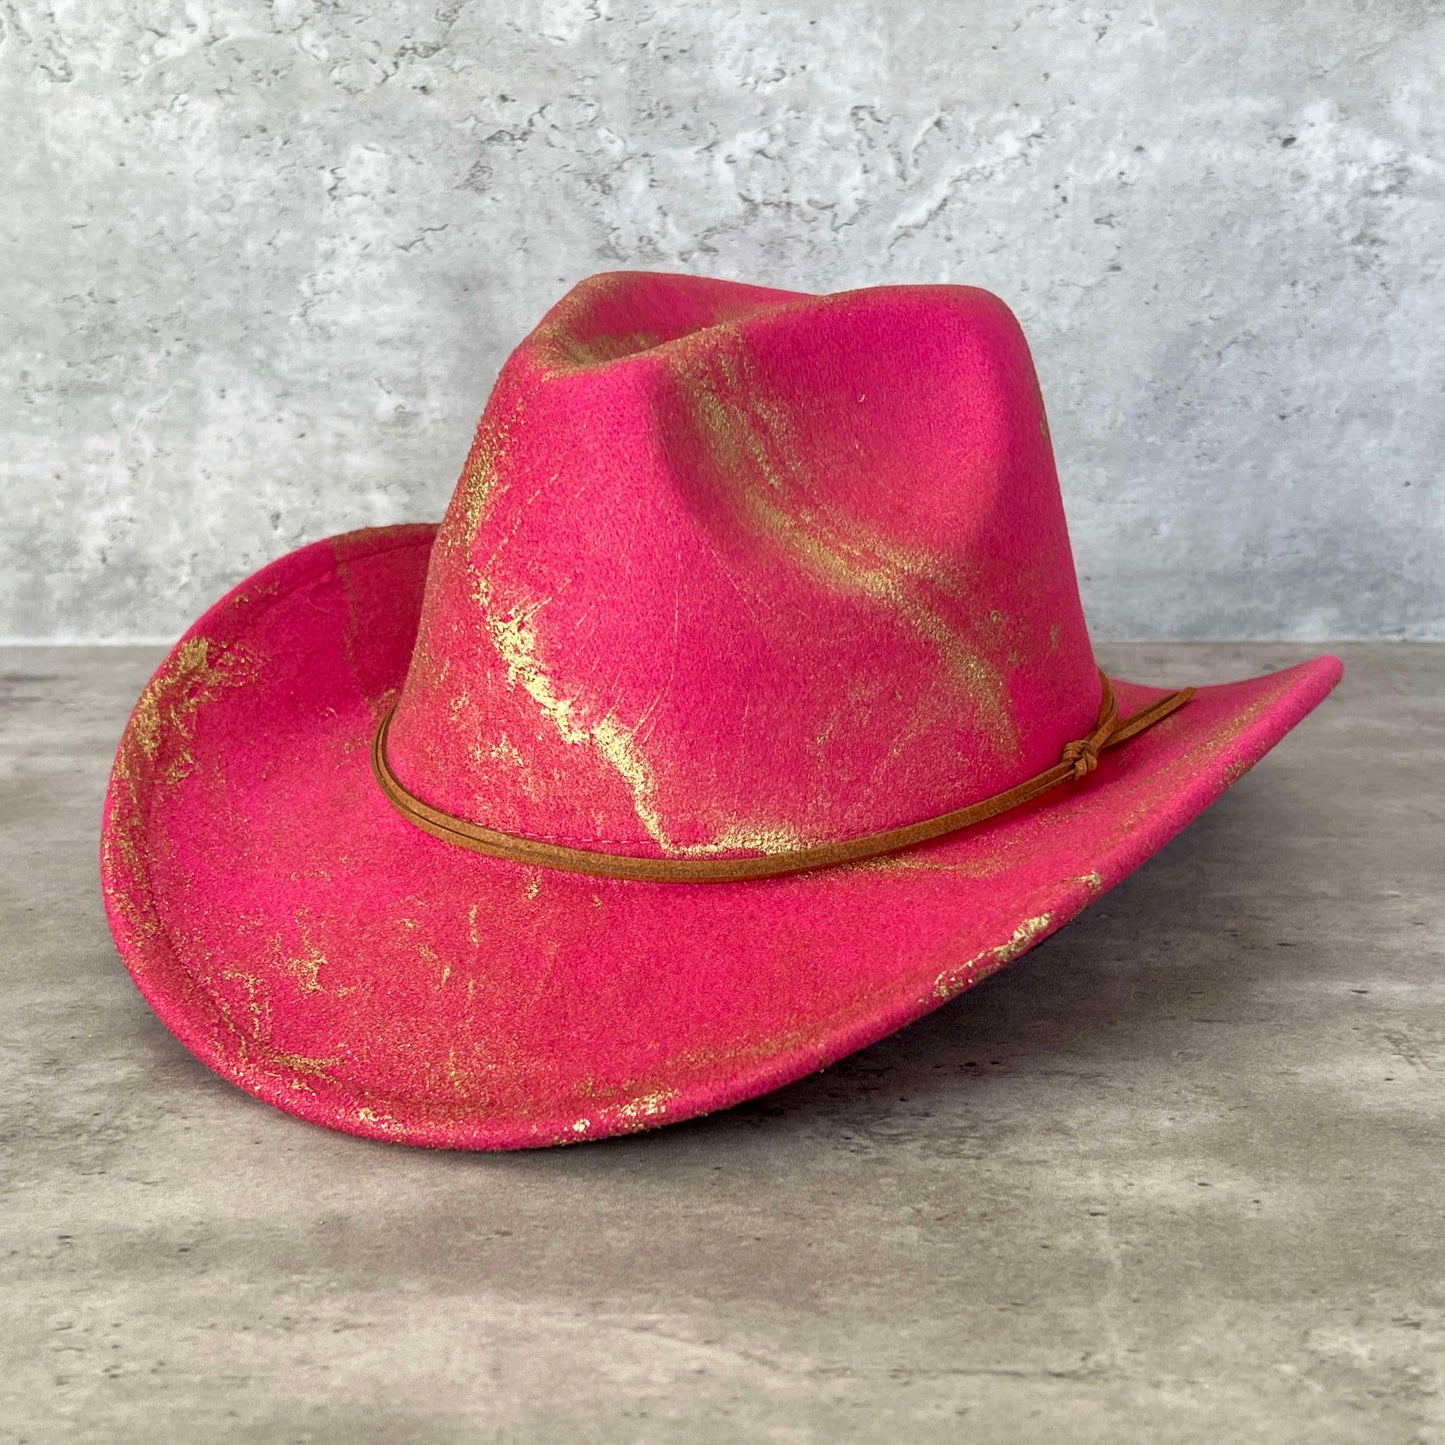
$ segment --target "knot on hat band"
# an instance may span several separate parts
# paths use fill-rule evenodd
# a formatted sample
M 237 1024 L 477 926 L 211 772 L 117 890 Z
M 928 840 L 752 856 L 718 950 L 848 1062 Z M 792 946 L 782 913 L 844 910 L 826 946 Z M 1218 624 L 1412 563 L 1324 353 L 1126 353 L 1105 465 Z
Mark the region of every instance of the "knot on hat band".
M 392 773 L 386 754 L 386 740 L 395 707 L 387 711 L 374 735 L 371 753 L 374 776 L 389 801 L 409 822 L 442 840 L 479 853 L 523 864 L 604 877 L 655 882 L 726 882 L 797 873 L 875 857 L 949 834 L 1004 813 L 1066 782 L 1083 779 L 1097 768 L 1099 753 L 1127 741 L 1183 706 L 1194 694 L 1194 688 L 1181 689 L 1124 718 L 1119 718 L 1116 699 L 1108 678 L 1100 671 L 1102 697 L 1096 725 L 1089 734 L 1064 746 L 1059 763 L 1005 791 L 934 818 L 840 842 L 813 845 L 771 854 L 739 857 L 650 857 L 609 853 L 563 845 L 489 829 L 438 810 L 412 794 Z
M 1062 752 L 1059 766 L 1069 768 L 1073 779 L 1082 779 L 1097 768 L 1099 750 L 1106 746 L 1119 727 L 1116 700 L 1107 677 L 1100 671 L 1103 692 L 1099 716 L 1094 730 L 1084 738 L 1067 743 Z

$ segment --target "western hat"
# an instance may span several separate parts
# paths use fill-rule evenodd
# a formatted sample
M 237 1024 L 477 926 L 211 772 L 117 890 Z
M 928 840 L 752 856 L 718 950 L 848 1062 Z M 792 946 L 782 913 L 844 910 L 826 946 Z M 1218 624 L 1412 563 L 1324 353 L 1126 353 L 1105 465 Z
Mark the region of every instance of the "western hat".
M 340 1130 L 434 1147 L 507 1148 L 594 1139 L 697 1115 L 766 1092 L 869 1044 L 950 999 L 1035 945 L 1150 857 L 1327 695 L 1342 669 L 1328 656 L 1260 678 L 1178 692 L 1101 676 L 1084 622 L 1042 401 L 1022 329 L 998 298 L 962 285 L 890 286 L 817 296 L 678 275 L 613 273 L 585 280 L 556 305 L 502 367 L 444 520 L 346 533 L 287 554 L 235 587 L 185 634 L 146 686 L 122 737 L 106 802 L 101 853 L 105 901 L 117 946 L 142 993 L 180 1042 L 227 1079 L 283 1110 Z

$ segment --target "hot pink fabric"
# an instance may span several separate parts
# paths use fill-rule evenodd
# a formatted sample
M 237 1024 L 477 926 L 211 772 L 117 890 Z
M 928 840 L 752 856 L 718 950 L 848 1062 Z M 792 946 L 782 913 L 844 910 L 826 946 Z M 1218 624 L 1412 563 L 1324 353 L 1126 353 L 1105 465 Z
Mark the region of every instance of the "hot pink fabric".
M 1017 321 L 992 294 L 966 287 L 888 287 L 814 298 L 688 277 L 623 274 L 593 278 L 565 298 L 503 368 L 439 537 L 416 650 L 390 735 L 391 766 L 412 792 L 445 811 L 494 828 L 579 846 L 650 855 L 747 853 L 848 838 L 935 816 L 1043 770 L 1094 721 L 1099 697 L 1037 381 Z
M 370 775 L 368 748 L 378 720 L 395 701 L 392 766 L 426 801 L 492 827 L 618 851 L 681 856 L 768 851 L 890 827 L 947 811 L 1043 769 L 1092 724 L 1098 698 L 1036 382 L 1018 326 L 998 300 L 965 287 L 889 288 L 820 299 L 680 277 L 620 276 L 586 282 L 554 309 L 503 370 L 446 522 L 337 537 L 279 559 L 222 600 L 179 643 L 143 695 L 123 737 L 107 802 L 101 863 L 112 930 L 137 984 L 181 1042 L 225 1076 L 281 1108 L 338 1129 L 427 1145 L 495 1149 L 594 1138 L 683 1118 L 763 1092 L 863 1046 L 945 1001 L 1044 938 L 1167 841 L 1325 696 L 1341 673 L 1335 658 L 1199 693 L 1183 710 L 1106 756 L 1089 779 L 985 825 L 902 854 L 794 877 L 713 886 L 614 882 L 524 867 L 457 849 L 415 829 L 392 810 Z M 1124 712 L 1162 694 L 1118 682 Z

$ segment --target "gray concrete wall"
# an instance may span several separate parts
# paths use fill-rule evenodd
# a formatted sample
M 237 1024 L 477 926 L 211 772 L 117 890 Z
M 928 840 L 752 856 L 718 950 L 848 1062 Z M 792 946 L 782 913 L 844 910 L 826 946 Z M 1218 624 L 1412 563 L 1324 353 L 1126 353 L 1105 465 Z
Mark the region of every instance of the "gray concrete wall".
M 319 3 L 315 0 L 17 0 L 0 11 L 0 469 L 0 637 L 170 638 L 232 582 L 285 549 L 347 527 L 441 513 L 498 364 L 546 306 L 581 275 L 622 265 L 686 270 L 820 291 L 893 280 L 970 282 L 997 290 L 1023 317 L 1044 383 L 1090 617 L 1102 637 L 1445 636 L 1445 530 L 1441 136 L 1445 25 L 1438 0 L 1241 0 L 856 3 L 852 0 L 542 0 Z

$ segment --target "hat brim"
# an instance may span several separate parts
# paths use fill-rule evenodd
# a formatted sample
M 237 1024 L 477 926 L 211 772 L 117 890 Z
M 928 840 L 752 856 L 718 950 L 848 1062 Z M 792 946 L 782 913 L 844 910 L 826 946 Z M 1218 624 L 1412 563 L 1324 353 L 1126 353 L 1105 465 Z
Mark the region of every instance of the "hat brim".
M 695 1116 L 767 1092 L 857 1050 L 936 1008 L 1041 941 L 1157 851 L 1299 722 L 1340 679 L 1340 662 L 1325 656 L 1262 678 L 1201 688 L 1185 708 L 1104 757 L 1093 775 L 988 823 L 903 853 L 808 874 L 725 884 L 639 883 L 545 871 L 468 852 L 422 832 L 394 812 L 369 771 L 371 734 L 406 675 L 435 528 L 410 526 L 352 533 L 301 549 L 264 568 L 213 607 L 172 651 L 142 695 L 123 736 L 106 802 L 101 859 L 106 905 L 118 949 L 142 993 L 176 1038 L 219 1074 L 280 1109 L 338 1130 L 436 1148 L 514 1148 L 598 1138 Z M 1115 680 L 1121 711 L 1139 709 L 1164 691 Z

